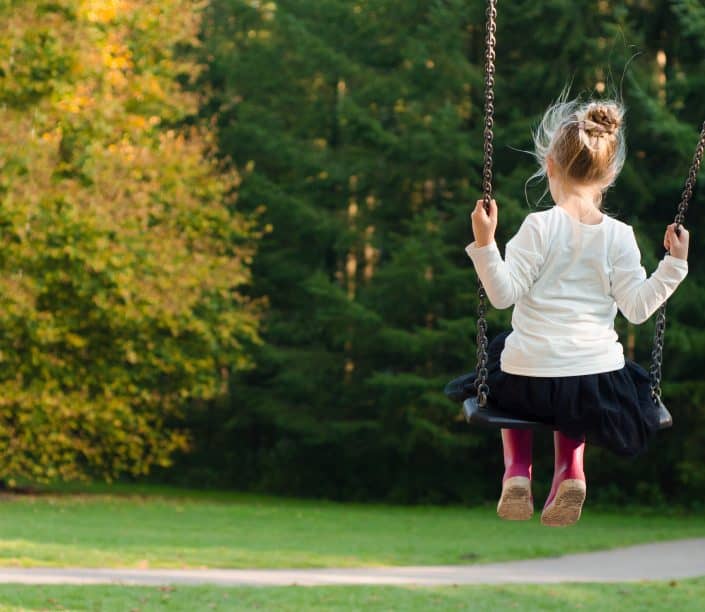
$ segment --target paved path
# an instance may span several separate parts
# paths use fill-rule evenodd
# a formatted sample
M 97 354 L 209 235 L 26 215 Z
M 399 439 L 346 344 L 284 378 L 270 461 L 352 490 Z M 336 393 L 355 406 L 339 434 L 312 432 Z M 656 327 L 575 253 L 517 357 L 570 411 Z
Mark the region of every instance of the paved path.
M 0 568 L 0 583 L 52 584 L 194 585 L 208 584 L 225 586 L 338 585 L 428 585 L 584 582 L 618 582 L 648 580 L 666 580 L 701 576 L 705 576 L 705 538 L 642 545 L 602 552 L 575 554 L 544 559 L 480 565 L 335 569 L 211 570 L 166 570 L 55 568 Z

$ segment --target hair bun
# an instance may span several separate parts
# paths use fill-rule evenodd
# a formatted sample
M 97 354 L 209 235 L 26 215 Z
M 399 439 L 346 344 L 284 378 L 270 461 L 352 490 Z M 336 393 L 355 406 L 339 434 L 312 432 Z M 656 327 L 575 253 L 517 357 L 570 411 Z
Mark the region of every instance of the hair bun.
M 601 99 L 597 101 L 584 102 L 579 99 L 569 100 L 565 89 L 559 99 L 547 109 L 533 135 L 537 159 L 541 169 L 533 176 L 545 176 L 552 160 L 556 176 L 565 181 L 571 180 L 579 183 L 598 185 L 603 190 L 613 183 L 623 166 L 625 157 L 624 108 L 619 100 Z
M 580 126 L 589 136 L 612 135 L 616 133 L 621 125 L 622 121 L 622 114 L 620 110 L 616 105 L 603 103 L 590 103 L 585 111 L 584 118 L 580 123 Z

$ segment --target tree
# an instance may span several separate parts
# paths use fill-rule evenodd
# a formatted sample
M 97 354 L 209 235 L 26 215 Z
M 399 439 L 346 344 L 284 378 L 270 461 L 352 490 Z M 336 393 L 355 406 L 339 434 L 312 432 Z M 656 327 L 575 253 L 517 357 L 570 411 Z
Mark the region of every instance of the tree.
M 261 2 L 214 1 L 204 31 L 213 96 L 205 113 L 218 112 L 220 152 L 253 169 L 241 185 L 240 202 L 248 210 L 266 204 L 265 218 L 273 227 L 254 260 L 252 296 L 268 296 L 271 303 L 254 369 L 234 379 L 232 400 L 221 403 L 210 417 L 224 427 L 202 429 L 201 447 L 224 449 L 214 463 L 221 482 L 290 493 L 411 500 L 474 500 L 495 494 L 501 459 L 496 436 L 468 430 L 459 419 L 459 409 L 441 395 L 445 381 L 474 366 L 475 276 L 462 248 L 471 240 L 468 215 L 480 191 L 485 2 L 384 0 L 354 3 L 343 0 Z M 689 37 L 700 36 L 693 24 L 679 31 L 675 19 L 699 24 L 697 3 L 522 1 L 501 4 L 498 25 L 495 182 L 501 212 L 498 241 L 503 246 L 529 210 L 537 206 L 539 192 L 530 188 L 527 203 L 524 187 L 535 166 L 530 156 L 532 126 L 565 85 L 597 97 L 623 93 L 628 109 L 629 164 L 606 202 L 609 213 L 636 226 L 647 270 L 655 269 L 664 225 L 671 220 L 696 137 L 697 95 L 702 54 Z M 692 281 L 672 299 L 666 351 L 666 402 L 698 383 L 702 308 L 696 314 L 698 270 L 693 266 Z M 646 468 L 649 459 L 624 466 L 594 452 L 597 482 L 611 483 L 610 471 L 624 470 L 633 486 L 620 488 L 630 494 L 654 486 L 670 491 L 668 464 Z M 652 327 L 630 328 L 620 319 L 616 325 L 625 343 L 634 336 L 634 358 L 647 362 Z M 489 311 L 490 336 L 510 326 L 510 311 Z M 685 438 L 664 433 L 657 448 L 675 462 L 674 450 Z M 686 419 L 691 405 L 673 411 Z
M 194 54 L 201 14 L 187 1 L 98 0 L 0 2 L 4 27 L 0 36 L 0 156 L 2 160 L 0 233 L 0 473 L 6 478 L 77 478 L 95 474 L 110 479 L 122 474 L 145 474 L 155 465 L 168 466 L 175 451 L 187 449 L 189 438 L 177 419 L 189 401 L 212 398 L 222 391 L 230 372 L 249 366 L 248 346 L 257 342 L 258 303 L 244 296 L 257 231 L 254 218 L 237 212 L 234 199 L 241 175 L 216 161 L 209 128 L 194 120 L 200 99 L 189 87 L 201 71 Z

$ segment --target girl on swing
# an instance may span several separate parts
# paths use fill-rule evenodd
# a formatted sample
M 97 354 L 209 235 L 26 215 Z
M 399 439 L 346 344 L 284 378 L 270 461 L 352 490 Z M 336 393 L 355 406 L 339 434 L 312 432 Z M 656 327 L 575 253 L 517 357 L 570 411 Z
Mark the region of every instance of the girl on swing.
M 623 108 L 619 102 L 583 102 L 560 100 L 548 109 L 534 135 L 535 154 L 540 166 L 535 176 L 547 176 L 553 207 L 528 214 L 514 237 L 507 242 L 504 261 L 496 245 L 497 205 L 493 200 L 488 215 L 480 199 L 471 215 L 474 241 L 466 247 L 493 307 L 501 309 L 514 305 L 511 331 L 498 334 L 488 346 L 488 379 L 491 400 L 498 407 L 518 416 L 554 425 L 555 465 L 552 486 L 541 515 L 543 525 L 566 526 L 578 521 L 586 493 L 583 455 L 586 441 L 627 457 L 644 452 L 649 438 L 658 426 L 657 412 L 651 400 L 648 374 L 641 366 L 625 358 L 613 324 L 618 308 L 631 323 L 644 323 L 674 291 L 687 274 L 688 231 L 671 224 L 666 229 L 663 246 L 669 251 L 649 278 L 641 264 L 641 256 L 632 227 L 606 214 L 601 208 L 603 193 L 612 185 L 621 170 L 625 155 Z M 532 462 L 532 430 L 501 430 L 505 468 L 497 515 L 508 520 L 528 520 L 534 511 L 531 490 Z

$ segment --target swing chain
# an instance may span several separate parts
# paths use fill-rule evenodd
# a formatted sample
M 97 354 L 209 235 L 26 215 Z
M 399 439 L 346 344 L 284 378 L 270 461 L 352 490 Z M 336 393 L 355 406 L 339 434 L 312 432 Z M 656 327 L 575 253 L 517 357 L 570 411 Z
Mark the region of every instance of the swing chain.
M 497 0 L 488 0 L 486 15 L 485 69 L 484 111 L 485 115 L 484 124 L 483 201 L 484 208 L 489 215 L 492 194 L 492 182 L 494 107 L 496 24 L 497 11 L 496 6 Z M 477 361 L 475 385 L 477 392 L 478 406 L 482 407 L 486 405 L 489 392 L 487 364 L 488 358 L 487 350 L 488 344 L 486 314 L 486 292 L 480 280 L 478 284 L 477 331 Z
M 663 350 L 666 320 L 666 301 L 658 309 L 655 327 L 652 355 L 652 361 L 650 369 L 650 389 L 653 402 L 657 404 L 661 401 L 661 387 Z M 705 152 L 705 122 L 703 124 L 698 144 L 685 185 L 675 218 L 677 232 L 683 223 L 694 190 L 697 177 Z
M 666 320 L 666 301 L 658 309 L 655 326 L 653 347 L 651 357 L 652 361 L 650 369 L 650 392 L 654 404 L 658 404 L 661 399 L 662 359 Z
M 496 21 L 497 12 L 496 5 L 496 0 L 488 0 L 487 15 L 487 23 L 485 59 L 485 95 L 484 144 L 483 185 L 483 197 L 485 210 L 489 213 L 492 196 L 493 160 L 493 145 L 495 69 Z
M 675 218 L 675 222 L 679 225 L 683 223 L 685 215 L 687 211 L 689 203 L 692 197 L 697 177 L 705 152 L 705 121 L 702 127 L 699 141 L 682 195 L 681 201 L 678 207 L 678 211 Z

